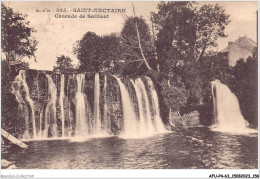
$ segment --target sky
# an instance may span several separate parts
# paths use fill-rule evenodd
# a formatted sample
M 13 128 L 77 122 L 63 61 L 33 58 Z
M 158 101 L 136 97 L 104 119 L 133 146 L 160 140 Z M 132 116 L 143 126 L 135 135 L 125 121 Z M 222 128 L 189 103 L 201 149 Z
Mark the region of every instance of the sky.
M 58 55 L 63 55 L 71 57 L 75 65 L 79 62 L 73 52 L 73 48 L 77 40 L 80 40 L 86 32 L 90 31 L 94 32 L 98 35 L 105 35 L 113 32 L 120 33 L 126 16 L 133 16 L 132 2 L 128 1 L 114 2 L 116 1 L 109 2 L 103 1 L 89 2 L 85 1 L 75 2 L 61 2 L 57 1 L 49 2 L 32 1 L 22 2 L 17 1 L 15 2 L 4 2 L 7 6 L 12 8 L 16 12 L 28 15 L 26 20 L 30 21 L 30 26 L 36 29 L 36 31 L 32 36 L 36 38 L 39 42 L 36 53 L 35 54 L 37 62 L 32 59 L 24 59 L 29 62 L 31 69 L 48 70 L 52 70 Z M 226 28 L 225 32 L 228 36 L 227 38 L 219 39 L 217 50 L 222 50 L 227 46 L 229 41 L 234 41 L 241 36 L 245 35 L 256 42 L 257 37 L 256 22 L 257 1 L 253 2 L 247 1 L 229 2 L 225 2 L 218 2 L 225 10 L 230 16 L 231 23 Z M 150 16 L 150 12 L 156 12 L 158 1 L 147 1 L 139 2 L 134 2 L 135 11 L 137 16 L 143 16 L 149 24 L 148 17 Z M 126 13 L 82 12 L 73 12 L 73 8 L 81 8 L 92 9 L 96 8 L 115 9 L 125 9 Z M 88 14 L 97 15 L 109 15 L 109 18 L 79 18 L 80 14 L 87 16 Z M 66 15 L 76 14 L 78 18 L 56 18 L 55 15 Z M 57 8 L 65 9 L 69 12 L 56 12 Z M 218 3 L 216 2 L 204 2 L 199 2 L 199 5 L 210 3 Z M 50 9 L 50 13 L 46 11 Z

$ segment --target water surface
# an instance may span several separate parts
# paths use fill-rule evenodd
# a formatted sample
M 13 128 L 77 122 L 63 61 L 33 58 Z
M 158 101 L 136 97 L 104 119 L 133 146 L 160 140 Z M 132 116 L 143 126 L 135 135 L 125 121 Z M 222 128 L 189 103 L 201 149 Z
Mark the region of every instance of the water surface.
M 25 142 L 30 145 L 28 149 L 21 149 L 13 145 L 2 148 L 2 158 L 14 162 L 17 168 L 30 169 L 112 169 L 124 168 L 125 169 L 142 169 L 146 168 L 153 169 L 157 169 L 161 168 L 168 169 L 191 169 L 195 168 L 202 169 L 206 168 L 221 169 L 229 168 L 236 169 L 256 169 L 258 161 L 257 138 L 257 134 L 237 135 L 230 134 L 211 131 L 207 128 L 194 128 L 186 131 L 184 130 L 175 131 L 170 133 L 156 135 L 148 138 L 136 139 L 124 139 L 117 137 L 95 138 L 89 139 L 83 142 L 73 142 L 70 140 L 55 140 L 37 141 Z

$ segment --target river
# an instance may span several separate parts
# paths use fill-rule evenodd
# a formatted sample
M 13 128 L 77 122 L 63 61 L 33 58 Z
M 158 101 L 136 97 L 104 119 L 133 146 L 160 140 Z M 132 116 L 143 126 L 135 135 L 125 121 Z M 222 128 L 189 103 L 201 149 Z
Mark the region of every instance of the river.
M 258 150 L 257 133 L 249 134 L 237 135 L 220 132 L 212 131 L 208 128 L 194 128 L 187 130 L 177 130 L 169 133 L 159 134 L 147 138 L 131 139 L 124 139 L 116 137 L 92 138 L 85 141 L 77 142 L 70 139 L 64 140 L 53 140 L 33 141 L 25 142 L 29 145 L 29 149 L 21 149 L 13 145 L 9 145 L 2 148 L 2 158 L 14 163 L 18 169 L 120 169 L 118 168 L 127 169 L 256 169 L 258 164 Z

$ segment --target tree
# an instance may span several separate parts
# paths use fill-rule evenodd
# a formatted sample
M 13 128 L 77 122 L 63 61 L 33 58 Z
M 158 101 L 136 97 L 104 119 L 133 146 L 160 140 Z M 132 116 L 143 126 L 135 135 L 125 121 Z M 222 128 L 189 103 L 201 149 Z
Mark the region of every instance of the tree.
M 207 55 L 207 50 L 216 45 L 216 40 L 221 37 L 226 37 L 224 31 L 226 26 L 229 22 L 229 16 L 225 14 L 224 9 L 217 4 L 213 5 L 204 5 L 197 9 L 194 2 L 162 2 L 157 5 L 159 10 L 157 13 L 153 13 L 152 18 L 153 24 L 155 25 L 157 32 L 156 46 L 160 67 L 160 71 L 166 73 L 176 73 L 182 77 L 186 89 L 190 91 L 189 103 L 197 104 L 202 102 L 201 99 L 203 95 L 203 75 L 198 67 L 199 67 L 204 56 Z
M 161 71 L 168 73 L 182 61 L 185 59 L 191 60 L 192 54 L 192 50 L 194 47 L 196 39 L 196 32 L 195 30 L 196 26 L 194 21 L 195 13 L 192 7 L 193 2 L 162 2 L 158 4 L 158 9 L 159 9 L 158 13 L 153 13 L 151 18 L 157 32 L 157 37 L 155 42 Z
M 258 120 L 258 102 L 257 98 L 258 94 L 258 65 L 258 61 L 257 52 L 255 52 L 253 56 L 254 57 L 249 57 L 246 61 L 246 62 L 242 59 L 238 60 L 235 66 L 231 68 L 231 73 L 234 79 L 230 80 L 230 81 L 228 85 L 238 98 L 243 116 L 247 119 L 249 123 L 255 126 L 257 126 Z
M 194 7 L 195 2 L 162 2 L 158 4 L 159 13 L 153 13 L 152 20 L 155 25 L 157 32 L 158 30 L 156 44 L 158 51 L 158 57 L 161 62 L 162 68 L 167 71 L 170 71 L 172 67 L 182 64 L 192 63 L 194 61 L 201 59 L 205 53 L 207 49 L 213 46 L 216 46 L 216 40 L 221 37 L 227 37 L 224 33 L 225 26 L 231 21 L 228 20 L 229 16 L 225 14 L 224 9 L 217 4 L 213 5 L 204 5 L 198 9 Z
M 63 55 L 62 55 L 58 57 L 57 56 L 57 60 L 56 62 L 57 66 L 54 66 L 54 70 L 58 69 L 61 73 L 65 73 L 69 71 L 73 70 L 73 67 L 71 58 Z
M 151 36 L 149 27 L 148 25 L 142 17 L 128 17 L 125 21 L 123 28 L 121 32 L 121 37 L 122 43 L 120 44 L 122 47 L 122 54 L 123 58 L 125 61 L 125 63 L 129 64 L 134 71 L 138 70 L 143 64 L 147 71 L 152 69 L 151 64 L 153 64 L 155 60 L 155 54 Z M 145 69 L 140 70 L 144 72 Z
M 34 54 L 37 48 L 36 47 L 38 43 L 35 39 L 31 37 L 31 34 L 36 30 L 30 27 L 29 26 L 30 22 L 26 20 L 26 16 L 23 15 L 18 13 L 13 12 L 12 8 L 6 7 L 3 2 L 1 5 L 1 24 L 2 22 L 1 29 L 1 36 L 2 50 L 6 55 L 6 59 L 9 61 L 20 61 L 26 56 L 30 58 L 35 57 Z
M 10 92 L 10 88 L 12 79 L 16 74 L 15 70 L 11 71 L 9 64 L 11 61 L 20 62 L 25 57 L 33 58 L 35 53 L 38 42 L 31 37 L 31 34 L 36 31 L 29 26 L 29 21 L 26 21 L 26 16 L 14 12 L 10 7 L 6 7 L 4 3 L 1 3 L 1 42 L 2 52 L 5 54 L 6 58 L 4 61 L 2 57 L 1 74 L 1 81 L 2 107 L 1 111 L 2 117 L 2 127 L 13 134 L 17 137 L 17 129 L 22 127 L 21 126 L 22 121 L 16 119 L 19 117 L 18 110 L 18 104 L 16 100 L 14 95 Z M 23 62 L 22 66 L 28 67 L 28 63 Z
M 224 32 L 226 26 L 230 23 L 229 16 L 230 15 L 225 14 L 225 10 L 220 6 L 218 4 L 212 5 L 214 4 L 204 4 L 196 13 L 196 27 L 196 34 L 197 38 L 195 46 L 195 50 L 198 50 L 194 53 L 196 54 L 196 59 L 199 60 L 202 58 L 205 53 L 206 49 L 210 47 L 216 47 L 217 45 L 216 40 L 219 38 L 227 37 L 227 36 Z
M 102 37 L 97 35 L 93 32 L 87 32 L 80 41 L 79 40 L 74 48 L 74 54 L 76 54 L 78 59 L 79 59 L 80 64 L 79 69 L 82 71 L 96 72 L 101 71 L 108 70 L 113 68 L 120 58 L 119 38 L 116 34 L 112 34 L 108 35 Z
M 170 109 L 174 111 L 179 111 L 181 107 L 183 107 L 186 105 L 187 101 L 187 92 L 185 89 L 184 85 L 180 80 L 180 78 L 176 78 L 176 80 L 171 82 L 170 85 L 167 80 L 163 79 L 161 83 L 162 91 L 163 100 L 166 106 Z

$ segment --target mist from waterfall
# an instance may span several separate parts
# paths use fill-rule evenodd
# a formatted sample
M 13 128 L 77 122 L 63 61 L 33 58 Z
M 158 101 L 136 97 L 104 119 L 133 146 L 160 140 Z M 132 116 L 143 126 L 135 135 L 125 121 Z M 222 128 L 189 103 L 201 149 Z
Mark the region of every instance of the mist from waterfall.
M 230 89 L 226 85 L 222 84 L 219 80 L 214 80 L 216 81 L 211 82 L 212 88 L 213 103 L 214 109 L 214 122 L 212 128 L 212 130 L 224 132 L 239 133 L 250 132 L 255 130 L 250 129 L 247 127 L 248 123 L 244 118 L 241 112 L 238 100 L 234 93 L 232 93 Z

